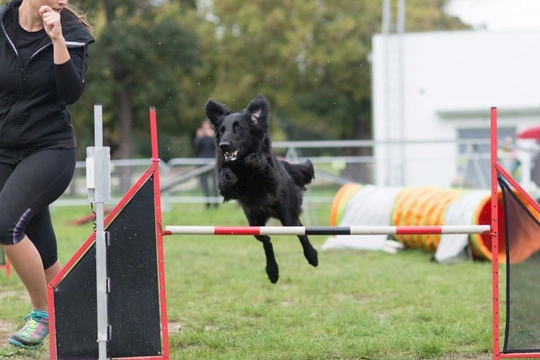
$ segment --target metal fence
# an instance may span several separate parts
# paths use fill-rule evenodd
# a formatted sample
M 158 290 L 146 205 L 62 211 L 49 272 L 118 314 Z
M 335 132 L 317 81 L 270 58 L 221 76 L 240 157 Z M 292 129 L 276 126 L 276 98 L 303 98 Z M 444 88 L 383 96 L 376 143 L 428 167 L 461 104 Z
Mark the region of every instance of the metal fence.
M 336 190 L 348 181 L 364 184 L 374 184 L 377 170 L 385 166 L 393 160 L 374 156 L 374 146 L 385 144 L 368 140 L 356 140 L 354 141 L 315 141 L 273 142 L 274 152 L 280 157 L 294 163 L 303 161 L 308 158 L 313 162 L 315 169 L 315 179 L 305 197 L 305 203 L 331 203 Z M 489 188 L 489 148 L 487 139 L 469 139 L 451 142 L 454 151 L 442 156 L 428 156 L 441 146 L 442 141 L 413 141 L 405 143 L 405 148 L 421 147 L 426 156 L 409 157 L 403 167 L 414 166 L 429 170 L 436 164 L 454 174 L 453 179 L 449 179 L 447 186 L 458 187 Z M 174 158 L 167 161 L 160 161 L 160 176 L 165 212 L 168 204 L 179 203 L 190 203 L 219 202 L 223 201 L 218 196 L 208 199 L 203 196 L 199 180 L 201 175 L 213 171 L 215 162 L 213 159 L 188 158 Z M 111 203 L 116 203 L 146 170 L 151 163 L 151 158 L 145 159 L 111 160 Z M 78 161 L 73 181 L 62 197 L 54 204 L 58 206 L 81 205 L 88 204 L 86 185 L 86 176 L 85 161 Z M 406 182 L 399 186 L 410 186 Z M 423 185 L 434 185 L 427 183 Z

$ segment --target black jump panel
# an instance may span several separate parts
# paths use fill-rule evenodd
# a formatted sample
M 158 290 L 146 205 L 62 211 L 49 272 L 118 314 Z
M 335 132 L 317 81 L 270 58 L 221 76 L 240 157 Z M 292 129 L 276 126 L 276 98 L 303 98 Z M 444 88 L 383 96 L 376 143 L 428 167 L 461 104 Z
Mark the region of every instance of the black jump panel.
M 506 300 L 504 304 L 506 308 L 506 320 L 503 353 L 540 353 L 540 315 L 538 311 L 540 307 L 540 281 L 538 275 L 540 271 L 540 213 L 532 206 L 527 206 L 527 200 L 518 195 L 518 191 L 505 179 L 499 174 L 499 184 L 503 192 L 504 208 L 504 218 L 506 242 Z
M 154 180 L 151 175 L 140 188 L 106 227 L 110 237 L 110 244 L 107 248 L 107 274 L 110 279 L 110 292 L 108 296 L 108 321 L 111 326 L 111 337 L 107 344 L 107 356 L 116 358 L 152 356 L 161 355 L 161 334 L 159 292 L 154 195 Z M 54 292 L 57 354 L 57 359 L 95 359 L 99 357 L 97 338 L 96 252 L 94 243 L 58 285 Z

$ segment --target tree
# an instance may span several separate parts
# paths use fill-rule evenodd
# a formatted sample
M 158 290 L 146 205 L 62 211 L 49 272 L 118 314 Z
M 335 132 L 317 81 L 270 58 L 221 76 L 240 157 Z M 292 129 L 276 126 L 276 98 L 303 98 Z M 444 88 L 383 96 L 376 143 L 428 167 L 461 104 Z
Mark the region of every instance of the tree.
M 86 110 L 90 102 L 104 105 L 105 144 L 111 146 L 111 157 L 122 159 L 132 158 L 138 155 L 136 139 L 147 133 L 148 125 L 148 107 L 151 105 L 159 108 L 160 117 L 169 121 L 163 121 L 164 129 L 177 121 L 182 105 L 189 101 L 181 89 L 180 83 L 177 79 L 189 74 L 198 61 L 197 40 L 190 31 L 183 28 L 178 18 L 180 12 L 178 4 L 148 0 L 98 1 L 83 0 L 81 6 L 94 9 L 98 44 L 92 46 L 88 77 L 89 83 L 83 107 L 79 107 L 79 115 Z M 126 192 L 131 185 L 131 172 L 125 168 L 118 168 L 121 181 L 121 191 Z
M 297 1 L 289 0 L 255 0 L 248 2 L 237 0 L 213 1 L 213 6 L 202 10 L 203 17 L 212 19 L 215 26 L 206 28 L 199 33 L 202 38 L 211 39 L 202 50 L 203 63 L 212 63 L 211 78 L 215 85 L 210 93 L 218 99 L 241 109 L 256 94 L 263 93 L 269 98 L 273 108 L 272 123 L 273 135 L 291 140 L 342 139 L 371 139 L 371 68 L 369 60 L 372 35 L 381 31 L 382 1 L 316 0 Z M 466 27 L 457 19 L 444 14 L 445 0 L 410 0 L 407 7 L 408 31 L 454 29 Z M 371 149 L 339 149 L 342 155 L 369 155 Z
M 188 95 L 183 91 L 180 79 L 189 75 L 199 60 L 197 39 L 193 32 L 183 27 L 179 18 L 182 12 L 179 4 L 144 0 L 102 1 L 84 0 L 80 2 L 82 8 L 93 8 L 91 21 L 96 24 L 96 44 L 91 45 L 88 84 L 83 104 L 74 110 L 84 117 L 90 104 L 104 104 L 104 123 L 106 127 L 106 141 L 111 148 L 113 158 L 132 158 L 139 155 L 137 137 L 143 137 L 147 140 L 149 106 L 157 106 L 164 131 L 175 129 L 184 106 L 191 106 L 191 101 Z
M 214 19 L 215 26 L 199 33 L 206 39 L 214 39 L 202 51 L 204 62 L 212 62 L 211 78 L 215 85 L 211 93 L 223 101 L 242 106 L 256 94 L 261 92 L 270 98 L 274 110 L 273 121 L 278 123 L 289 139 L 326 139 L 371 138 L 371 67 L 368 59 L 371 49 L 371 36 L 381 29 L 381 2 L 337 0 L 330 1 L 256 0 L 248 2 L 238 0 L 214 1 L 213 7 L 206 8 L 203 17 Z M 463 27 L 461 22 L 444 14 L 445 0 L 411 0 L 408 4 L 407 13 L 410 19 L 407 28 L 413 30 L 425 30 Z
M 87 93 L 75 110 L 82 119 L 90 118 L 93 103 L 102 103 L 105 107 L 106 136 L 115 157 L 140 156 L 140 150 L 147 144 L 148 106 L 157 106 L 160 137 L 160 155 L 171 156 L 190 155 L 192 135 L 203 116 L 202 107 L 209 96 L 241 110 L 257 93 L 264 93 L 270 100 L 272 108 L 271 130 L 275 139 L 362 139 L 371 137 L 371 69 L 369 61 L 372 35 L 381 29 L 382 1 L 314 0 L 255 0 L 248 2 L 237 0 L 217 1 L 175 0 L 81 0 L 82 9 L 91 9 L 91 19 L 96 26 L 97 43 L 91 47 L 91 59 Z M 407 31 L 419 31 L 464 28 L 459 20 L 444 13 L 446 0 L 408 0 L 407 5 Z M 90 119 L 86 129 L 76 129 L 83 134 L 92 133 Z

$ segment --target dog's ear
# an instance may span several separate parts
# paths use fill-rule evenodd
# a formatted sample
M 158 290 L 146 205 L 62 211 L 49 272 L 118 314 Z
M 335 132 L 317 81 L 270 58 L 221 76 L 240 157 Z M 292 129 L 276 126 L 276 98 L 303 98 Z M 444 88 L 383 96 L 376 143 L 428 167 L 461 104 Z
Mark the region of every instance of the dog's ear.
M 253 99 L 249 104 L 247 108 L 248 111 L 251 115 L 251 120 L 256 123 L 265 123 L 268 121 L 269 111 L 269 104 L 266 98 L 262 95 L 259 95 Z
M 230 110 L 225 105 L 215 101 L 210 98 L 207 101 L 204 107 L 204 111 L 206 116 L 210 121 L 214 127 L 217 127 L 223 118 L 224 117 L 230 114 Z

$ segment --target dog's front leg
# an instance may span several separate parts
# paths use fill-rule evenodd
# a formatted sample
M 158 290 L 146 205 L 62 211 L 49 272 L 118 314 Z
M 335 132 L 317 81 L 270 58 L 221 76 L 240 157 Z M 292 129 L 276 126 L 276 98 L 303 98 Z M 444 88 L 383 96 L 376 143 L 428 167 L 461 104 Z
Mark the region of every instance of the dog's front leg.
M 252 153 L 247 156 L 244 160 L 245 165 L 249 167 L 254 169 L 258 169 L 262 170 L 266 168 L 268 164 L 268 162 L 266 158 L 263 154 L 259 153 Z
M 269 279 L 273 284 L 277 283 L 279 276 L 279 272 L 278 265 L 276 261 L 274 253 L 272 244 L 269 236 L 263 235 L 265 236 L 255 236 L 256 239 L 262 242 L 265 253 L 266 259 L 266 267 L 265 269 Z

